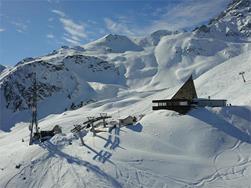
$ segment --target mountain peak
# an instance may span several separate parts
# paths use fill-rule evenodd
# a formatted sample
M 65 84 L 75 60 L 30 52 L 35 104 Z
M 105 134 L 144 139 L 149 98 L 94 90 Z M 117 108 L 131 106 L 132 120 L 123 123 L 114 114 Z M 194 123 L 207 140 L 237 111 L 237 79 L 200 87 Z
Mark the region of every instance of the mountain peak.
M 114 34 L 107 34 L 109 35 L 105 35 L 104 38 L 107 40 L 122 40 L 126 38 L 127 40 L 127 37 L 122 35 Z
M 85 46 L 87 50 L 102 50 L 107 52 L 118 53 L 123 53 L 126 51 L 142 51 L 143 49 L 126 36 L 114 34 L 109 34 L 105 36 L 104 37 Z
M 251 4 L 250 0 L 234 0 L 233 2 L 228 5 L 227 9 L 220 14 L 217 18 L 211 20 L 211 22 L 214 22 L 214 20 L 219 21 L 217 20 L 224 19 L 222 18 L 229 16 L 236 17 L 243 17 L 248 15 L 244 15 L 244 14 L 249 12 L 250 14 Z
M 221 37 L 229 38 L 237 38 L 235 37 L 247 38 L 251 36 L 251 1 L 249 0 L 236 0 L 234 1 L 228 5 L 227 9 L 219 14 L 216 18 L 211 19 L 208 25 L 204 25 L 200 27 L 195 29 L 195 32 L 200 35 L 209 35 L 217 38 L 219 37 L 223 38 Z

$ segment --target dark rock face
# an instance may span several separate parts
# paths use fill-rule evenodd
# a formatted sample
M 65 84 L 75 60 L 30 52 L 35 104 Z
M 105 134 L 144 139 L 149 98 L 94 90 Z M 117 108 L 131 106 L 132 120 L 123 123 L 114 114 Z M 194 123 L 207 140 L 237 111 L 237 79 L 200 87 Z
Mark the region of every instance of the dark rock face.
M 29 62 L 35 60 L 35 59 L 31 57 L 26 57 L 28 58 L 25 58 L 19 62 L 14 66 L 16 66 Z
M 37 97 L 38 103 L 55 94 L 61 91 L 66 93 L 70 92 L 69 90 L 72 84 L 79 84 L 76 77 L 77 74 L 82 74 L 81 76 L 88 81 L 91 79 L 97 80 L 99 77 L 93 75 L 98 75 L 102 74 L 108 77 L 111 76 L 110 80 L 114 80 L 114 78 L 118 78 L 120 75 L 118 70 L 115 65 L 96 57 L 91 56 L 87 56 L 75 54 L 76 55 L 67 55 L 62 57 L 54 62 L 53 58 L 47 60 L 35 59 L 29 59 L 26 61 L 23 60 L 20 64 L 11 69 L 10 73 L 1 80 L 0 87 L 0 91 L 2 90 L 3 96 L 5 100 L 5 107 L 15 112 L 24 110 L 29 108 L 30 106 L 33 94 L 33 82 L 34 78 L 32 77 L 33 73 L 36 73 L 37 92 Z M 64 83 L 66 81 L 69 85 Z M 68 97 L 69 99 L 72 97 Z
M 248 7 L 250 7 L 251 3 L 251 1 L 249 0 L 234 0 L 233 2 L 229 4 L 228 9 L 240 9 Z
M 0 74 L 6 67 L 0 64 Z
M 63 61 L 66 63 L 69 62 L 73 62 L 77 64 L 84 64 L 88 65 L 88 68 L 91 68 L 93 72 L 96 72 L 101 71 L 105 69 L 106 70 L 110 69 L 114 71 L 116 70 L 116 69 L 114 65 L 107 62 L 108 61 L 103 61 L 103 60 L 96 57 L 93 57 L 81 55 L 73 55 L 65 57 Z
M 6 103 L 6 108 L 10 109 L 14 111 L 20 111 L 29 108 L 31 101 L 33 93 L 32 88 L 33 79 L 32 76 L 33 69 L 31 67 L 35 68 L 39 64 L 43 66 L 50 66 L 43 62 L 36 62 L 38 63 L 33 65 L 33 66 L 29 64 L 22 67 L 18 67 L 16 71 L 15 71 L 10 75 L 4 79 L 2 86 L 5 99 Z M 56 92 L 60 90 L 60 88 L 52 84 L 37 80 L 37 99 L 40 100 L 52 95 L 55 91 Z M 48 69 L 51 71 L 57 71 L 62 70 L 62 69 L 56 66 L 52 66 Z

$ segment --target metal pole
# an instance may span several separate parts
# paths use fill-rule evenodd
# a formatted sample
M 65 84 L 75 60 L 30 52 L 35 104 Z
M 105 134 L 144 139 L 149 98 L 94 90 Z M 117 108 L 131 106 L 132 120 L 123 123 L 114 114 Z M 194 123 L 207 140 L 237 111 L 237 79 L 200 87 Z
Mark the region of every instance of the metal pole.
M 36 77 L 36 73 L 34 73 L 34 92 L 33 97 L 34 95 L 33 100 L 33 106 L 35 110 L 34 111 L 34 120 L 36 132 L 38 135 L 39 131 L 37 119 L 37 88 Z
M 34 137 L 33 133 L 34 126 L 35 124 L 35 131 L 38 136 L 39 134 L 39 138 L 41 141 L 41 135 L 39 133 L 39 129 L 37 119 L 37 89 L 36 76 L 36 72 L 33 73 L 33 77 L 32 94 L 32 102 L 31 107 L 32 115 L 32 119 L 31 124 L 29 128 L 30 132 L 30 141 L 29 145 L 32 145 L 33 143 L 33 135 Z
M 30 134 L 30 138 L 29 145 L 32 145 L 33 143 L 33 125 L 31 123 L 29 126 Z
M 241 75 L 244 82 L 245 84 L 246 81 L 244 77 L 245 72 L 240 72 L 239 75 Z
M 242 75 L 242 77 L 245 84 L 246 81 L 243 74 Z

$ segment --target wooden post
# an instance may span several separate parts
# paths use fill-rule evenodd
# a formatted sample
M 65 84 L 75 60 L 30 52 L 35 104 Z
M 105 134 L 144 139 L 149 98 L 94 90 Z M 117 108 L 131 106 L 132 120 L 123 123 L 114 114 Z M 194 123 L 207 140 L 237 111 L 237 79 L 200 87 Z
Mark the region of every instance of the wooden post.
M 83 136 L 83 132 L 81 130 L 84 128 L 80 126 L 82 125 L 74 125 L 74 129 L 71 130 L 72 133 L 76 134 L 77 133 L 81 142 L 81 145 L 86 145 L 84 143 Z
M 106 122 L 104 118 L 103 119 L 103 127 L 106 128 Z
M 84 141 L 80 130 L 78 133 L 78 134 L 82 145 L 86 145 L 84 143 Z
M 96 136 L 96 134 L 94 126 L 94 120 L 93 122 L 94 118 L 95 117 L 87 117 L 90 122 L 91 126 L 91 131 L 93 132 L 93 136 Z
M 93 133 L 93 136 L 96 136 L 95 127 L 94 129 L 94 124 L 95 123 L 91 122 L 91 129 Z
M 103 127 L 106 128 L 106 124 L 105 117 L 107 117 L 107 113 L 100 113 L 100 115 L 103 119 L 102 118 L 103 122 Z

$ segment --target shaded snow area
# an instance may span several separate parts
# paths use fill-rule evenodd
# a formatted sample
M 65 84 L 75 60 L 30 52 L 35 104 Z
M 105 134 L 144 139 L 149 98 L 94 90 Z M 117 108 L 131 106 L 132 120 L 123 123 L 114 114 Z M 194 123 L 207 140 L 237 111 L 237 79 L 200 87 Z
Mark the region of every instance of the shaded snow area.
M 112 129 L 108 132 L 99 132 L 94 138 L 90 132 L 84 138 L 85 146 L 80 146 L 80 141 L 70 131 L 73 121 L 82 122 L 84 116 L 90 115 L 86 109 L 82 109 L 77 112 L 70 112 L 60 115 L 52 115 L 40 121 L 41 130 L 56 124 L 62 125 L 64 134 L 55 136 L 49 140 L 32 146 L 28 146 L 28 124 L 20 123 L 12 130 L 11 134 L 6 133 L 1 135 L 0 139 L 1 143 L 0 152 L 1 152 L 0 171 L 1 180 L 0 187 L 157 187 L 215 187 L 219 186 L 226 187 L 246 187 L 250 186 L 251 170 L 251 139 L 250 134 L 251 110 L 250 106 L 196 109 L 183 116 L 170 111 L 161 111 L 147 114 L 138 122 L 134 125 Z
M 44 56 L 24 58 L 13 67 L 0 67 L 0 188 L 64 188 L 96 187 L 155 188 L 192 188 L 207 187 L 246 188 L 251 187 L 251 54 L 250 17 L 251 4 L 250 0 L 235 0 L 226 10 L 208 24 L 197 28 L 191 32 L 184 32 L 160 30 L 146 36 L 135 38 L 111 34 L 85 45 L 72 47 L 64 46 Z M 224 107 L 206 108 L 196 108 L 183 115 L 168 110 L 152 111 L 152 100 L 170 99 L 187 79 L 192 74 L 199 98 L 226 99 L 228 105 Z M 36 142 L 29 147 L 29 127 L 31 118 L 30 103 L 33 95 L 32 91 L 33 75 L 36 71 L 38 114 L 39 130 L 50 130 L 56 125 L 62 126 L 62 132 L 43 142 Z M 108 121 L 107 128 L 97 128 L 96 136 L 89 130 L 82 136 L 85 144 L 83 147 L 78 136 L 70 132 L 74 125 L 81 125 L 91 116 L 99 116 L 101 112 L 113 116 Z M 113 127 L 120 119 L 129 115 L 138 117 L 138 121 L 133 125 Z M 244 72 L 244 81 L 239 72 Z

